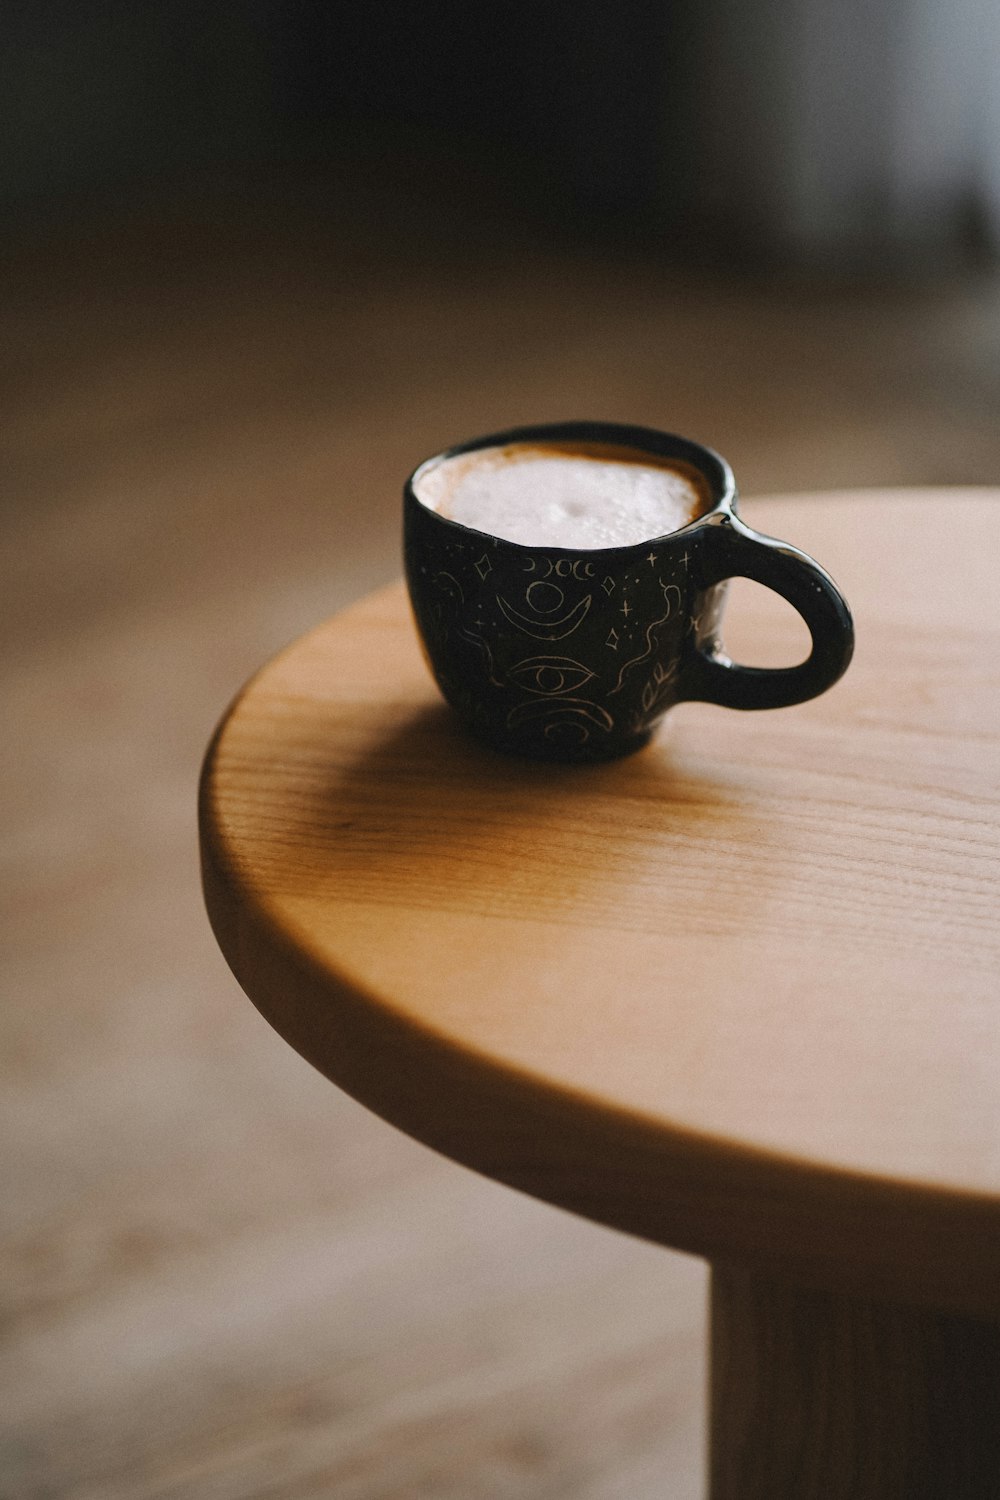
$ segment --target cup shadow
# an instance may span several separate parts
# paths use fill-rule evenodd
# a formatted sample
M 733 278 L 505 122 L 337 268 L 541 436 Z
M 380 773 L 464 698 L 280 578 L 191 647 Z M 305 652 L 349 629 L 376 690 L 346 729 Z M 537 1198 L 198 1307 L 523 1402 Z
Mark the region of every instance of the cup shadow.
M 664 921 L 676 921 L 685 890 L 709 894 L 725 851 L 745 840 L 747 816 L 737 779 L 725 780 L 692 767 L 690 751 L 677 755 L 668 730 L 631 757 L 592 765 L 539 762 L 507 756 L 469 738 L 445 704 L 405 710 L 392 731 L 323 756 L 320 748 L 294 802 L 293 825 L 283 830 L 291 848 L 308 847 L 309 857 L 289 859 L 285 873 L 309 884 L 308 894 L 347 902 L 440 909 L 663 931 Z

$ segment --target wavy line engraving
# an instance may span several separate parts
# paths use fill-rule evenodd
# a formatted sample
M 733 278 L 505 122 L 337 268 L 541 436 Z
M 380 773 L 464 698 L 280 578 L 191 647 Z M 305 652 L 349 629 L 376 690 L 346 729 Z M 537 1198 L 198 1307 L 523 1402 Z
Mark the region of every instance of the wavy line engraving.
M 460 582 L 451 572 L 440 570 L 433 575 L 432 583 L 443 592 L 450 597 L 457 595 L 459 601 L 465 604 L 465 596 Z
M 650 623 L 645 632 L 646 649 L 622 665 L 615 687 L 610 690 L 609 696 L 621 690 L 626 675 L 632 667 L 649 659 L 657 648 L 654 631 L 671 617 L 673 610 L 669 596 L 672 592 L 676 594 L 678 607 L 682 602 L 682 592 L 676 585 L 661 585 L 668 608 L 665 614 Z
M 479 635 L 465 627 L 459 627 L 458 634 L 465 640 L 480 650 L 483 655 L 486 674 L 490 683 L 498 687 L 503 687 L 502 680 L 497 677 L 491 648 L 483 636 Z

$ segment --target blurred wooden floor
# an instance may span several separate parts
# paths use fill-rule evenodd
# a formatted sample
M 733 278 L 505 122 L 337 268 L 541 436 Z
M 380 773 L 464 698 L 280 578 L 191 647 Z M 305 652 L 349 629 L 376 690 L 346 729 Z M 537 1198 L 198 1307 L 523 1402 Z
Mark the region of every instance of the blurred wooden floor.
M 1 343 L 4 372 L 2 887 L 0 1497 L 72 1500 L 513 1500 L 692 1500 L 700 1493 L 705 1283 L 700 1265 L 572 1219 L 435 1158 L 339 1095 L 272 1034 L 237 989 L 209 936 L 197 885 L 194 795 L 200 756 L 215 721 L 240 682 L 287 638 L 396 572 L 400 481 L 415 461 L 454 439 L 524 421 L 588 415 L 645 422 L 697 435 L 731 458 L 745 493 L 879 484 L 996 482 L 1000 471 L 1000 282 L 986 274 L 921 286 L 826 290 L 659 269 L 650 256 L 574 251 L 519 234 L 418 231 L 427 201 L 418 182 L 411 202 L 389 213 L 377 198 L 326 202 L 329 186 L 213 206 L 207 198 L 33 235 L 8 254 Z

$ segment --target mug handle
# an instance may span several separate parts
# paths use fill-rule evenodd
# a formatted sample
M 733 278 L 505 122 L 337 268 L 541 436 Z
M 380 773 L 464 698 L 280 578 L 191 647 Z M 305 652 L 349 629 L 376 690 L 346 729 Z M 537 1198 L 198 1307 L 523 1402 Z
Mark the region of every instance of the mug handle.
M 809 658 L 797 666 L 775 669 L 748 667 L 733 662 L 723 653 L 717 640 L 691 646 L 682 671 L 682 697 L 745 710 L 776 708 L 803 702 L 824 692 L 842 676 L 853 655 L 854 631 L 850 610 L 831 577 L 810 556 L 786 543 L 754 531 L 736 515 L 729 512 L 703 529 L 699 560 L 701 586 L 706 589 L 732 576 L 745 577 L 777 592 L 797 610 L 809 630 L 813 642 Z

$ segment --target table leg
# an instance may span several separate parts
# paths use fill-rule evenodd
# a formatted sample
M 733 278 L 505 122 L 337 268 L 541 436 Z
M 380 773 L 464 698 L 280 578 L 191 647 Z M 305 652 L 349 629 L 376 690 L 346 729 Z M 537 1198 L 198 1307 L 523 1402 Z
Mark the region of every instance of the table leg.
M 800 1289 L 729 1267 L 713 1268 L 711 1301 L 710 1500 L 996 1500 L 1000 1495 L 1000 1325 L 908 1307 Z

